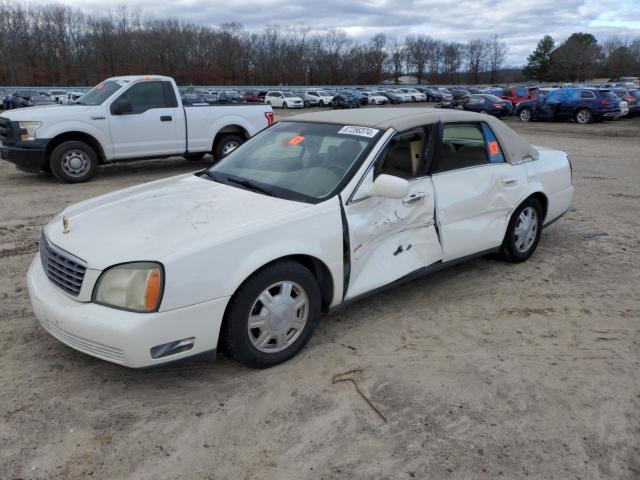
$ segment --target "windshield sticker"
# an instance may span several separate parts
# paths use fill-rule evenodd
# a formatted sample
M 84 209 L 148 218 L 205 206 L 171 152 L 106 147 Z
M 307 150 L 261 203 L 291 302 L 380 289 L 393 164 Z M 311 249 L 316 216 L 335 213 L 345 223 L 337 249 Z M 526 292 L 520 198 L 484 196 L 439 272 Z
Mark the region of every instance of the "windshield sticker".
M 499 147 L 497 141 L 493 141 L 489 142 L 489 150 L 491 155 L 498 155 L 499 153 Z
M 336 133 L 346 135 L 354 135 L 369 138 L 373 138 L 379 131 L 378 129 L 366 127 L 356 126 L 344 126 Z
M 305 137 L 301 135 L 299 135 L 294 137 L 290 140 L 288 142 L 289 145 L 297 145 L 304 141 Z

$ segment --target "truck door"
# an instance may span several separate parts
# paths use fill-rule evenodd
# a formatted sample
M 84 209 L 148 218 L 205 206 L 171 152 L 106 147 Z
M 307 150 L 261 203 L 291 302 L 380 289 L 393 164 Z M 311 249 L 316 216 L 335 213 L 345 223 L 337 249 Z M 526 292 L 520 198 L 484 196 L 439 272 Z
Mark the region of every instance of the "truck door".
M 157 155 L 161 156 L 184 153 L 179 148 L 178 135 L 185 136 L 185 131 L 177 132 L 178 115 L 184 115 L 182 108 L 178 104 L 173 86 L 169 81 L 150 80 L 134 84 L 111 103 L 109 119 L 114 154 L 114 158 L 127 158 L 144 157 Z

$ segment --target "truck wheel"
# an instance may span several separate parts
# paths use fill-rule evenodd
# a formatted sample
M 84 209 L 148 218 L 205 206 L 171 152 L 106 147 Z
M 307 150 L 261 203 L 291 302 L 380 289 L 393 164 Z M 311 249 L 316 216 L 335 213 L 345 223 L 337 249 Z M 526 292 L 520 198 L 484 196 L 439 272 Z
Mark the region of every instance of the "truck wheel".
M 257 368 L 267 368 L 283 362 L 293 357 L 300 351 L 311 337 L 320 317 L 321 309 L 321 292 L 315 277 L 307 268 L 296 262 L 288 260 L 275 263 L 261 270 L 249 278 L 235 293 L 229 303 L 221 331 L 221 349 L 230 357 L 250 367 Z
M 536 248 L 540 239 L 543 219 L 543 214 L 541 206 L 538 200 L 534 198 L 529 198 L 522 203 L 514 212 L 509 222 L 501 248 L 498 255 L 503 259 L 515 263 L 525 261 L 532 255 Z
M 577 123 L 584 124 L 592 123 L 593 121 L 593 115 L 590 109 L 582 109 L 578 110 L 575 115 L 575 119 Z
M 62 143 L 53 149 L 49 162 L 52 172 L 58 179 L 68 183 L 80 183 L 85 182 L 91 179 L 96 171 L 98 164 L 96 152 L 90 146 L 83 142 L 79 141 L 68 141 Z
M 205 155 L 205 153 L 204 152 L 201 152 L 197 153 L 188 153 L 183 155 L 183 158 L 190 161 L 198 161 L 202 159 Z
M 229 134 L 221 137 L 217 142 L 215 149 L 215 159 L 218 161 L 225 157 L 243 143 L 244 141 L 242 138 L 236 135 Z

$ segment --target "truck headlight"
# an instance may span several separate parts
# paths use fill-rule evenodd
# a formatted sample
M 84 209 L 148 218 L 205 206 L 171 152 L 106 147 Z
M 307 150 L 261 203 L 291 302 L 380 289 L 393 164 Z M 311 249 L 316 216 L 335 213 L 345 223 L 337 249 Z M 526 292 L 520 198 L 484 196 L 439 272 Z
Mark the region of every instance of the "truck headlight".
M 164 285 L 164 273 L 162 265 L 152 262 L 134 262 L 114 266 L 104 271 L 99 278 L 93 292 L 93 301 L 98 304 L 121 309 L 138 312 L 154 312 L 158 310 L 162 297 Z
M 23 122 L 19 122 L 19 128 L 27 132 L 20 132 L 20 140 L 25 141 L 35 140 L 36 136 L 36 131 L 41 127 L 41 122 L 33 121 L 27 121 Z

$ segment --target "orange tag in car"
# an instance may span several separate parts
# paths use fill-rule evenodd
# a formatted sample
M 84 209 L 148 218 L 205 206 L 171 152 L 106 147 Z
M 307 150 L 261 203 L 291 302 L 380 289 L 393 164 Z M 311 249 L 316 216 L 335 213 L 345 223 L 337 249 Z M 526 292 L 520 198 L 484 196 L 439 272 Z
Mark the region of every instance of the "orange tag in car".
M 290 145 L 297 145 L 304 141 L 304 136 L 299 135 L 294 137 L 287 143 Z
M 488 143 L 489 147 L 489 150 L 491 155 L 498 155 L 499 153 L 499 147 L 497 141 L 492 141 Z

